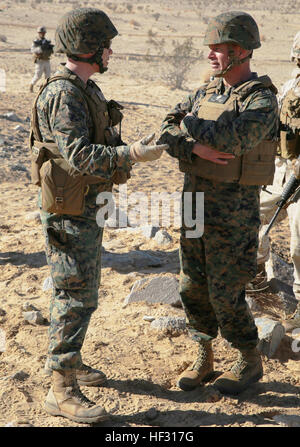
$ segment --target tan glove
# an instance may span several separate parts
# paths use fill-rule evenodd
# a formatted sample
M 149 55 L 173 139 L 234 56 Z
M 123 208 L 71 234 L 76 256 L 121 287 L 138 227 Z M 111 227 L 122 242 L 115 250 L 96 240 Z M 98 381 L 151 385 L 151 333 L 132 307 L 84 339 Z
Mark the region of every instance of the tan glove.
M 148 145 L 154 138 L 155 134 L 154 133 L 144 138 L 143 139 L 130 145 L 130 157 L 133 162 L 142 162 L 153 161 L 160 158 L 162 154 L 163 150 L 170 148 L 167 144 L 156 145 L 148 146 Z
M 292 168 L 294 176 L 299 180 L 300 180 L 300 163 L 299 159 L 294 159 L 292 162 Z

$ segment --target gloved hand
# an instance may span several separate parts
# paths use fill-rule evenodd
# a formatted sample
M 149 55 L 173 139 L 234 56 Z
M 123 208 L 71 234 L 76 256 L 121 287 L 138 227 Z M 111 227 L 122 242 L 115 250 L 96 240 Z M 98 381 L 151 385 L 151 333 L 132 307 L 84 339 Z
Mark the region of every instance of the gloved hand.
M 163 150 L 170 148 L 167 144 L 156 145 L 148 146 L 148 145 L 154 138 L 155 134 L 154 133 L 130 145 L 130 157 L 133 162 L 142 162 L 153 161 L 160 158 L 162 154 Z
M 300 180 L 300 160 L 298 159 L 294 159 L 292 162 L 292 167 L 294 176 L 299 180 Z

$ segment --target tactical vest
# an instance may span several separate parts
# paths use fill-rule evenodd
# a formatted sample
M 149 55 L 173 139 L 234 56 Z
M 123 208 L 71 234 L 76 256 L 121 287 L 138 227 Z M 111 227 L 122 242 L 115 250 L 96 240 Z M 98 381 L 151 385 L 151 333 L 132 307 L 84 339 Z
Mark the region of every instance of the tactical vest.
M 33 184 L 40 186 L 40 178 L 39 171 L 43 162 L 53 158 L 62 158 L 62 157 L 55 142 L 43 142 L 41 134 L 39 129 L 37 111 L 36 107 L 38 98 L 47 85 L 57 80 L 68 80 L 80 89 L 86 101 L 92 118 L 93 126 L 89 129 L 91 143 L 114 146 L 120 145 L 120 136 L 112 127 L 121 123 L 123 116 L 119 109 L 123 107 L 114 101 L 106 101 L 101 91 L 93 81 L 89 80 L 86 89 L 83 88 L 76 75 L 67 74 L 57 75 L 47 79 L 40 89 L 35 99 L 32 110 L 30 136 L 29 137 L 29 145 L 32 152 L 32 160 L 33 162 L 31 171 Z M 89 183 L 100 183 L 105 180 L 98 176 L 88 175 Z
M 300 98 L 295 93 L 294 89 L 296 88 L 300 89 L 300 77 L 297 77 L 292 88 L 291 87 L 283 98 L 280 109 L 280 146 L 278 154 L 284 158 L 289 159 L 297 158 L 300 154 L 300 139 L 299 135 L 300 129 Z
M 84 210 L 84 197 L 89 189 L 89 185 L 95 184 L 99 185 L 98 191 L 111 190 L 113 182 L 99 176 L 82 174 L 75 170 L 62 156 L 55 142 L 43 142 L 38 123 L 38 118 L 36 105 L 40 95 L 47 85 L 57 80 L 68 80 L 79 88 L 87 103 L 93 125 L 89 130 L 91 143 L 114 146 L 120 144 L 120 136 L 112 127 L 120 123 L 123 116 L 119 109 L 123 107 L 114 101 L 106 101 L 101 91 L 93 81 L 89 80 L 85 89 L 76 75 L 65 73 L 47 79 L 41 87 L 35 100 L 32 110 L 29 144 L 32 156 L 31 169 L 32 183 L 42 187 L 42 207 L 45 211 L 62 214 L 80 215 Z
M 263 185 L 272 184 L 275 170 L 275 158 L 277 142 L 270 140 L 264 140 L 247 153 L 241 156 L 228 161 L 228 165 L 219 165 L 196 156 L 194 158 L 193 163 L 179 161 L 179 167 L 181 171 L 205 178 L 213 181 L 234 183 L 234 182 L 245 185 Z M 269 77 L 263 76 L 247 82 L 235 89 L 227 99 L 217 93 L 217 87 L 220 79 L 216 79 L 209 83 L 206 89 L 206 95 L 199 99 L 199 104 L 198 117 L 207 120 L 222 120 L 222 115 L 227 122 L 232 116 L 232 120 L 239 116 L 239 111 L 242 105 L 250 94 L 257 90 L 266 89 L 277 91 L 273 85 Z

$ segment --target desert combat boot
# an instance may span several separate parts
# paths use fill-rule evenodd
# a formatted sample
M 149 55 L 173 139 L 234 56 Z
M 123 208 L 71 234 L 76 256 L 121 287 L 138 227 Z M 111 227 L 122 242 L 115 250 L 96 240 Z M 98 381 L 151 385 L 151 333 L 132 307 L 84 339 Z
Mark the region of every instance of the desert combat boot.
M 283 321 L 282 323 L 285 328 L 286 332 L 291 332 L 295 329 L 296 329 L 300 328 L 300 301 L 299 301 L 295 312 L 292 317 L 288 319 Z
M 107 420 L 109 416 L 101 406 L 96 405 L 85 396 L 81 392 L 76 380 L 76 373 L 72 370 L 65 371 L 61 370 L 59 371 L 53 371 L 52 378 L 53 381 L 45 402 L 45 410 L 50 414 L 54 416 L 60 416 L 65 417 L 73 421 L 81 423 L 97 423 Z
M 107 378 L 105 374 L 101 371 L 97 369 L 92 368 L 88 365 L 82 364 L 76 371 L 76 377 L 78 385 L 83 386 L 102 386 L 107 382 Z M 49 366 L 49 358 L 47 358 L 44 369 L 44 374 L 48 376 L 52 376 L 52 370 Z
M 263 374 L 263 368 L 260 354 L 256 348 L 245 350 L 241 350 L 237 360 L 230 371 L 223 374 L 214 382 L 214 386 L 223 394 L 238 394 L 246 389 L 252 383 L 256 382 L 262 378 Z
M 184 371 L 179 377 L 177 381 L 177 386 L 183 390 L 188 391 L 192 390 L 196 387 L 203 382 L 207 381 L 213 374 L 213 355 L 212 346 L 211 342 L 204 341 L 199 344 L 199 349 L 198 356 L 192 367 Z
M 92 368 L 88 365 L 82 364 L 80 368 L 76 370 L 76 377 L 78 385 L 83 386 L 98 386 L 103 385 L 107 382 L 107 378 L 105 374 L 101 371 L 97 369 Z

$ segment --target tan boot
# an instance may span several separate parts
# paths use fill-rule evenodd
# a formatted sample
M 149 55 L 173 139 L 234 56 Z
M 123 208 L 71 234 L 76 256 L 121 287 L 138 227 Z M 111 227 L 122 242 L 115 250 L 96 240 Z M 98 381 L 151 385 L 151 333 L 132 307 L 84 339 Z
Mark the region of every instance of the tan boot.
M 222 393 L 227 394 L 238 394 L 243 391 L 252 383 L 256 382 L 262 378 L 263 372 L 261 357 L 257 349 L 253 347 L 253 349 L 244 350 L 239 353 L 238 359 L 230 371 L 223 374 L 214 382 L 214 386 Z
M 83 364 L 80 368 L 76 370 L 76 375 L 77 383 L 81 386 L 99 386 L 105 384 L 107 380 L 106 376 L 102 371 L 95 369 L 94 369 L 87 365 Z
M 296 311 L 294 313 L 292 317 L 283 321 L 282 322 L 283 325 L 287 333 L 289 333 L 293 331 L 295 329 L 300 329 L 300 301 L 297 305 Z
M 48 395 L 45 402 L 45 410 L 53 416 L 62 416 L 74 421 L 84 423 L 94 423 L 101 422 L 107 419 L 109 416 L 103 408 L 88 400 L 81 392 L 76 380 L 76 373 L 72 370 L 65 371 L 61 370 L 59 371 L 53 371 L 52 378 L 53 384 L 49 391 Z
M 212 346 L 211 342 L 200 342 L 199 345 L 199 349 L 198 356 L 192 367 L 184 371 L 179 377 L 177 381 L 177 386 L 183 390 L 188 391 L 193 390 L 197 386 L 203 382 L 207 381 L 213 374 L 213 355 Z
M 269 284 L 266 271 L 265 268 L 265 264 L 259 264 L 257 268 L 257 273 L 255 278 L 250 282 L 246 285 L 246 293 L 249 294 L 254 294 L 258 292 L 267 291 L 265 290 L 269 289 Z
M 83 386 L 98 386 L 106 384 L 107 379 L 106 375 L 100 370 L 94 369 L 87 365 L 83 364 L 79 369 L 76 369 L 76 377 L 78 385 Z M 49 358 L 47 358 L 44 368 L 44 373 L 47 377 L 52 375 L 52 370 L 49 366 Z

